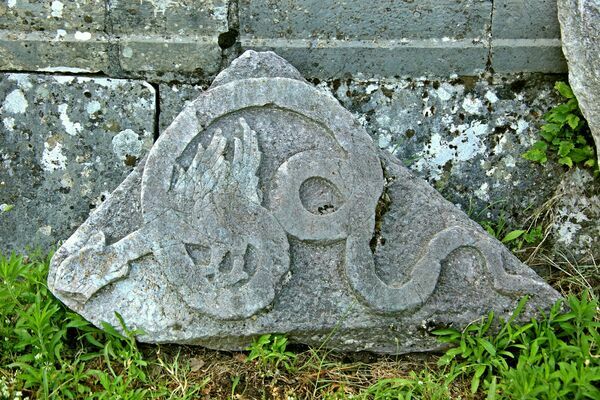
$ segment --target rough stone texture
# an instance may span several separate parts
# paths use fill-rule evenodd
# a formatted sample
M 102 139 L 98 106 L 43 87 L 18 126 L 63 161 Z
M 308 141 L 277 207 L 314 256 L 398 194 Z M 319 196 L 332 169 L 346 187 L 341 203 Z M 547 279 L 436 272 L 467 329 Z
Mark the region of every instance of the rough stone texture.
M 207 86 L 180 84 L 161 84 L 159 87 L 160 102 L 161 108 L 159 118 L 159 122 L 160 132 L 163 132 L 173 121 L 178 114 L 188 105 L 200 95 L 203 91 L 207 89 Z
M 285 1 L 281 2 L 240 0 L 240 27 L 242 48 L 271 49 L 286 58 L 306 76 L 323 78 L 340 77 L 345 74 L 368 73 L 387 76 L 407 74 L 443 74 L 451 71 L 461 74 L 472 74 L 485 69 L 488 53 L 486 32 L 490 25 L 491 2 L 478 0 L 453 1 L 387 2 L 358 1 L 346 2 L 336 2 L 325 8 L 321 2 L 312 0 L 303 2 Z
M 527 227 L 527 220 L 536 210 L 545 208 L 548 201 L 556 196 L 569 204 L 589 204 L 593 202 L 594 184 L 572 186 L 570 190 L 562 190 L 571 173 L 554 161 L 542 166 L 520 157 L 538 138 L 543 115 L 562 101 L 553 88 L 556 79 L 566 80 L 562 77 L 524 74 L 506 76 L 498 75 L 494 77 L 430 79 L 336 80 L 318 83 L 319 88 L 334 95 L 361 122 L 380 148 L 396 156 L 414 173 L 429 182 L 447 199 L 458 206 L 477 221 L 494 221 L 503 218 L 513 230 Z M 600 259 L 600 250 L 595 239 L 597 228 L 593 206 L 580 208 L 555 210 L 554 215 L 563 215 L 562 220 L 577 223 L 570 229 L 562 228 L 554 229 L 548 239 L 572 259 L 591 258 Z M 582 211 L 591 222 L 579 223 Z M 574 179 L 574 183 L 590 181 L 585 179 Z
M 558 5 L 560 25 L 562 31 L 563 49 L 569 65 L 569 82 L 578 100 L 581 110 L 589 125 L 597 147 L 600 148 L 600 0 L 559 0 Z M 597 151 L 599 166 L 600 164 L 600 151 Z
M 219 70 L 221 59 L 221 49 L 218 44 L 219 35 L 228 31 L 228 0 L 188 0 L 184 1 L 144 0 L 108 1 L 108 17 L 110 21 L 110 34 L 119 38 L 119 66 L 124 74 L 160 81 L 168 81 L 179 79 L 205 78 L 215 75 Z
M 548 201 L 556 196 L 571 204 L 590 204 L 593 187 L 575 187 L 564 192 L 562 181 L 568 181 L 572 174 L 552 160 L 542 167 L 521 157 L 539 137 L 541 116 L 562 101 L 553 88 L 555 80 L 566 80 L 565 76 L 546 76 L 533 74 L 488 77 L 423 78 L 413 79 L 355 79 L 319 81 L 314 80 L 318 88 L 335 96 L 361 123 L 380 148 L 398 157 L 413 173 L 429 182 L 446 198 L 479 222 L 505 219 L 511 229 L 520 229 L 528 225 L 527 219 L 539 208 L 543 208 Z M 576 260 L 582 257 L 600 259 L 600 249 L 595 245 L 596 227 L 592 222 L 579 223 L 581 212 L 594 222 L 593 206 L 556 211 L 555 215 L 563 215 L 557 226 L 562 226 L 562 220 L 577 224 L 568 228 L 555 228 L 548 238 L 562 253 L 566 252 Z M 160 126 L 163 131 L 187 103 L 202 93 L 206 87 L 175 84 L 160 86 L 161 109 Z M 582 183 L 586 179 L 573 179 Z
M 554 248 L 553 253 L 558 257 L 563 256 L 569 259 L 579 260 L 592 264 L 600 258 L 600 179 L 595 179 L 588 170 L 575 169 L 564 176 L 556 191 L 557 203 L 554 207 L 555 221 L 553 225 Z
M 492 34 L 492 60 L 491 65 L 495 72 L 567 72 L 566 65 L 561 49 L 560 32 L 557 17 L 555 0 L 494 0 L 493 5 Z
M 142 77 L 160 81 L 179 79 L 195 80 L 212 76 L 218 72 L 222 56 L 218 42 L 220 34 L 228 31 L 228 2 L 224 0 L 190 0 L 182 1 L 126 0 L 114 1 L 82 0 L 77 2 L 57 1 L 40 2 L 26 1 L 0 2 L 0 69 L 9 70 L 83 72 L 101 72 L 116 77 Z
M 566 72 L 566 65 L 561 53 L 555 2 L 548 0 L 466 0 L 374 1 L 358 0 L 332 3 L 325 7 L 320 1 L 222 0 L 106 0 L 51 1 L 11 0 L 0 3 L 0 69 L 33 71 L 44 70 L 102 72 L 113 77 L 140 77 L 168 83 L 176 81 L 192 84 L 215 75 L 231 56 L 239 55 L 240 46 L 256 49 L 272 49 L 285 56 L 305 75 L 322 79 L 360 73 L 383 76 L 460 74 L 473 75 L 491 67 L 498 72 Z
M 355 80 L 337 80 L 319 83 L 319 88 L 333 94 L 363 124 L 380 148 L 396 156 L 414 173 L 429 182 L 449 200 L 477 219 L 496 218 L 501 212 L 512 222 L 523 221 L 523 210 L 530 210 L 546 201 L 552 194 L 564 172 L 563 168 L 551 163 L 542 167 L 520 157 L 537 140 L 542 115 L 558 103 L 558 99 L 553 88 L 555 79 L 529 75 L 518 77 L 497 77 L 493 80 L 483 78 L 409 79 Z
M 114 311 L 119 311 L 130 327 L 144 329 L 143 341 L 191 343 L 222 349 L 238 349 L 247 345 L 257 334 L 284 332 L 294 341 L 318 345 L 333 331 L 326 345 L 341 350 L 398 353 L 439 349 L 440 345 L 430 331 L 440 326 L 462 327 L 491 310 L 505 317 L 524 293 L 532 296 L 526 313 L 550 306 L 560 295 L 426 183 L 410 174 L 394 157 L 378 149 L 361 126 L 333 97 L 296 78 L 298 73 L 288 68 L 281 78 L 262 71 L 256 64 L 283 63 L 275 54 L 247 52 L 217 79 L 218 83 L 192 101 L 159 138 L 147 157 L 54 255 L 48 280 L 50 289 L 68 305 L 96 324 L 104 319 L 117 326 Z
M 9 212 L 0 212 L 0 252 L 25 251 L 26 247 L 40 247 L 45 251 L 60 239 L 66 239 L 87 217 L 91 209 L 97 207 L 132 169 L 152 145 L 154 132 L 155 92 L 151 86 L 142 82 L 101 78 L 23 74 L 2 74 L 0 80 L 0 204 L 15 205 Z

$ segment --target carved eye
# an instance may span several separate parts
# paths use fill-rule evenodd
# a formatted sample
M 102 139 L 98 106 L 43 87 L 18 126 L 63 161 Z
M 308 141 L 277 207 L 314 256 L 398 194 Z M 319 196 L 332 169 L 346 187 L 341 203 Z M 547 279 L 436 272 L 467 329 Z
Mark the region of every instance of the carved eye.
M 345 200 L 344 197 L 334 183 L 323 177 L 310 177 L 303 182 L 299 189 L 300 200 L 304 208 L 311 213 L 317 215 L 321 215 L 330 214 L 336 211 L 343 205 Z

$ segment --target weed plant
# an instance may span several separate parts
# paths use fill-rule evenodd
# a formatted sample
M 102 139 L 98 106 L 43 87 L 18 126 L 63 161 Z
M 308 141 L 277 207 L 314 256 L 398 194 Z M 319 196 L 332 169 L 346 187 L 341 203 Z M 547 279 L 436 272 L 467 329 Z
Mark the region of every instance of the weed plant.
M 576 98 L 568 84 L 558 81 L 555 85 L 555 90 L 565 99 L 563 103 L 555 107 L 544 115 L 545 124 L 541 128 L 541 140 L 535 142 L 531 149 L 524 153 L 523 157 L 533 162 L 546 163 L 550 154 L 556 155 L 558 163 L 570 168 L 577 164 L 591 168 L 598 173 L 598 168 L 592 139 L 589 127 L 582 115 Z

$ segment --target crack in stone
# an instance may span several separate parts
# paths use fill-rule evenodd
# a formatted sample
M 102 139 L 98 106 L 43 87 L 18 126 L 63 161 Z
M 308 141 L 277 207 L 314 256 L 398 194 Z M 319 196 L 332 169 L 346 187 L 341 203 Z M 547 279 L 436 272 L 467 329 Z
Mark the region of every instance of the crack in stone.
M 395 181 L 396 177 L 394 176 L 389 176 L 388 172 L 386 169 L 383 161 L 381 161 L 381 166 L 383 173 L 384 181 L 384 185 L 382 193 L 378 201 L 375 212 L 375 225 L 372 238 L 369 243 L 372 254 L 375 254 L 378 246 L 384 245 L 386 239 L 382 237 L 381 230 L 385 214 L 389 211 L 392 202 L 389 193 L 389 186 Z

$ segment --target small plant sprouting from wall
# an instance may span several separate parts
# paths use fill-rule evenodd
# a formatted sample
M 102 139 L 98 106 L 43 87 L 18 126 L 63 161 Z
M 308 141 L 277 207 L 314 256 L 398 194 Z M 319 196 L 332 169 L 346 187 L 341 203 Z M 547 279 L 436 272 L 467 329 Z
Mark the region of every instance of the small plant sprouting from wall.
M 542 117 L 546 122 L 541 128 L 540 134 L 543 139 L 537 141 L 527 152 L 522 155 L 525 159 L 542 164 L 546 163 L 550 154 L 556 154 L 558 163 L 570 168 L 577 164 L 597 170 L 598 168 L 593 143 L 588 125 L 582 115 L 577 101 L 569 85 L 563 82 L 557 82 L 554 87 L 566 101 L 552 109 Z

